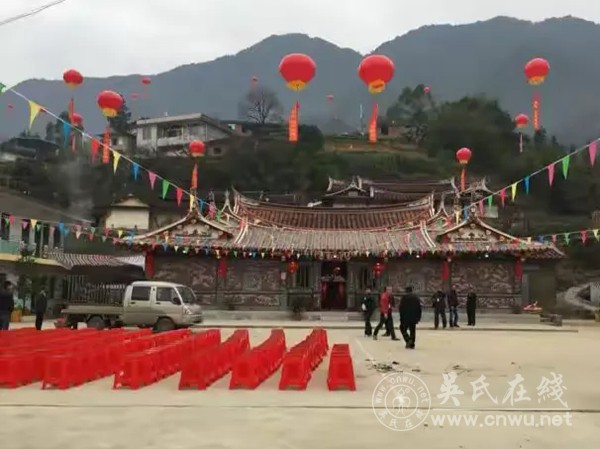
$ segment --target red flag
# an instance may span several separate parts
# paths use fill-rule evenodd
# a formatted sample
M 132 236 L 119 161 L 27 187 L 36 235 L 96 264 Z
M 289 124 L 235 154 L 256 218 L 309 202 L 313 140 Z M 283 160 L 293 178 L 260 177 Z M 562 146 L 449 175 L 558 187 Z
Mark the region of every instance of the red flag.
M 289 142 L 298 142 L 298 124 L 299 116 L 298 118 L 299 112 L 299 102 L 296 102 L 292 109 L 290 113 L 289 120 Z
M 506 191 L 504 187 L 500 192 L 501 205 L 504 207 L 505 203 L 506 193 Z
M 583 230 L 579 233 L 581 234 L 582 244 L 583 242 L 584 246 L 587 240 L 587 230 Z
M 532 105 L 533 107 L 533 122 L 534 128 L 537 132 L 540 128 L 540 97 L 538 92 L 537 91 L 534 93 Z
M 191 182 L 191 189 L 197 189 L 198 183 L 198 170 L 197 163 L 195 163 L 193 168 Z
M 369 142 L 373 143 L 378 141 L 377 140 L 377 126 L 378 108 L 378 104 L 374 102 L 371 115 L 369 123 Z
M 176 197 L 178 206 L 180 206 L 182 198 L 183 192 L 181 188 L 177 187 L 176 192 Z
M 588 146 L 590 160 L 590 164 L 593 166 L 594 166 L 596 157 L 597 147 L 597 141 L 593 141 L 595 142 L 590 143 L 589 148 Z

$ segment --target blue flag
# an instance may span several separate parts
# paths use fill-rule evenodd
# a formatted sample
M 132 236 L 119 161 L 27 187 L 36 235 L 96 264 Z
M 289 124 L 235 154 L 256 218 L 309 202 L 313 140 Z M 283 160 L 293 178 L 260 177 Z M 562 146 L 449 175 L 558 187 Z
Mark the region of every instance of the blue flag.
M 134 180 L 137 180 L 139 172 L 139 166 L 138 164 L 134 162 L 132 165 L 132 172 Z
M 68 142 L 69 137 L 71 132 L 71 125 L 69 122 L 65 121 L 63 123 L 63 136 L 64 142 L 63 146 L 66 147 Z

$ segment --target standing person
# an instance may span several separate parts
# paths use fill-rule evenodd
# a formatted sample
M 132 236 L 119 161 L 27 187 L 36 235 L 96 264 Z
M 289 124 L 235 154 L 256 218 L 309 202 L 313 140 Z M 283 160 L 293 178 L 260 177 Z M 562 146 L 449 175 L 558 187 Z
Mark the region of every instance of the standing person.
M 361 304 L 361 309 L 363 313 L 364 321 L 365 325 L 364 332 L 365 336 L 371 336 L 373 332 L 371 321 L 371 318 L 376 306 L 375 307 L 375 302 L 370 288 L 366 288 Z
M 458 324 L 458 308 L 459 304 L 456 290 L 453 288 L 448 294 L 447 298 L 448 298 L 449 313 L 450 327 L 456 327 L 456 328 L 460 327 Z
M 377 340 L 378 333 L 381 329 L 385 327 L 387 329 L 389 325 L 389 316 L 392 311 L 391 309 L 390 296 L 387 289 L 381 293 L 379 298 L 380 320 L 374 331 L 373 335 L 373 339 Z M 392 339 L 395 340 L 396 338 L 394 329 L 392 327 L 391 332 Z
M 37 330 L 41 330 L 42 328 L 44 318 L 47 308 L 47 294 L 43 288 L 38 295 L 35 302 L 35 313 L 36 315 L 35 326 Z
M 466 305 L 468 321 L 468 326 L 475 326 L 476 319 L 477 297 L 473 290 L 470 288 L 467 297 Z
M 12 283 L 9 281 L 5 281 L 0 291 L 0 330 L 8 330 L 10 324 L 11 314 L 14 309 L 14 303 Z
M 434 325 L 437 330 L 439 326 L 439 320 L 441 316 L 442 322 L 444 330 L 447 326 L 446 309 L 446 295 L 439 289 L 433 296 L 434 320 Z
M 393 312 L 396 306 L 395 298 L 393 294 L 393 290 L 391 286 L 386 287 L 386 292 L 388 296 L 389 300 L 389 308 L 390 312 L 388 315 L 386 323 L 386 332 L 385 336 L 390 336 L 393 341 L 400 340 L 396 337 L 393 318 Z
M 422 311 L 421 302 L 418 296 L 413 293 L 413 288 L 409 285 L 406 289 L 406 293 L 401 299 L 399 308 L 400 316 L 400 330 L 405 341 L 407 349 L 415 349 L 416 337 L 416 325 L 421 321 Z

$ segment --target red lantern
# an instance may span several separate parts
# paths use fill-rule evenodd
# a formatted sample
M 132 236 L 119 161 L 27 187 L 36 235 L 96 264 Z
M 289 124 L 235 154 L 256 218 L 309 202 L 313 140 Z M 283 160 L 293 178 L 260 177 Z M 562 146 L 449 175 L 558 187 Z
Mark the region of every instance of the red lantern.
M 194 140 L 189 144 L 189 148 L 190 156 L 193 158 L 197 158 L 202 157 L 205 151 L 205 145 L 202 141 L 198 140 Z
M 550 66 L 547 60 L 540 58 L 534 58 L 525 65 L 524 72 L 529 84 L 534 85 L 539 85 L 543 83 L 548 75 L 550 70 Z
M 63 79 L 66 85 L 71 89 L 75 89 L 80 86 L 83 82 L 83 76 L 79 71 L 72 69 L 69 70 L 65 71 L 63 75 Z
M 462 167 L 461 174 L 461 191 L 465 192 L 466 188 L 466 167 L 469 162 L 471 158 L 472 154 L 471 150 L 467 148 L 460 148 L 456 153 L 456 157 L 459 163 Z
M 118 113 L 121 109 L 124 103 L 124 101 L 121 95 L 117 93 L 112 91 L 108 90 L 101 92 L 97 98 L 97 103 L 102 112 L 105 117 L 116 117 Z
M 428 92 L 429 94 L 431 90 L 430 86 L 425 86 L 424 89 L 424 93 L 428 94 Z
M 456 157 L 460 165 L 467 165 L 472 157 L 472 153 L 470 149 L 466 148 L 460 148 L 456 153 Z
M 373 274 L 377 277 L 381 276 L 384 270 L 384 266 L 382 263 L 378 262 L 373 266 Z
M 227 274 L 228 269 L 227 264 L 227 260 L 224 258 L 220 258 L 218 263 L 218 267 L 217 271 L 218 277 L 223 278 L 225 278 Z
M 286 55 L 281 61 L 279 67 L 280 74 L 284 79 L 291 90 L 298 91 L 303 90 L 310 81 L 314 78 L 316 71 L 316 65 L 312 58 L 304 54 L 296 53 Z
M 293 260 L 288 263 L 288 272 L 292 274 L 296 273 L 296 272 L 298 268 L 298 263 L 295 261 Z
M 514 120 L 516 128 L 520 129 L 525 128 L 529 125 L 529 119 L 527 115 L 525 114 L 520 114 L 516 116 Z
M 370 93 L 374 94 L 381 93 L 385 88 L 387 83 L 393 78 L 394 72 L 394 64 L 392 60 L 386 56 L 382 55 L 371 55 L 362 60 L 358 68 L 358 74 L 361 79 L 368 87 Z
M 72 124 L 77 127 L 81 127 L 83 123 L 83 117 L 78 113 L 74 112 L 72 115 Z

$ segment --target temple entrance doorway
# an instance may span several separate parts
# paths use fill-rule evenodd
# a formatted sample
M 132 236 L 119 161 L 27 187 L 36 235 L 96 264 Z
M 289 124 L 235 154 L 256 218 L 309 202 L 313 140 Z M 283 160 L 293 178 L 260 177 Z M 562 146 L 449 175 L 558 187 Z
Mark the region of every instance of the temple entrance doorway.
M 347 310 L 347 290 L 346 286 L 347 274 L 347 263 L 342 261 L 324 261 L 321 266 L 321 310 Z

